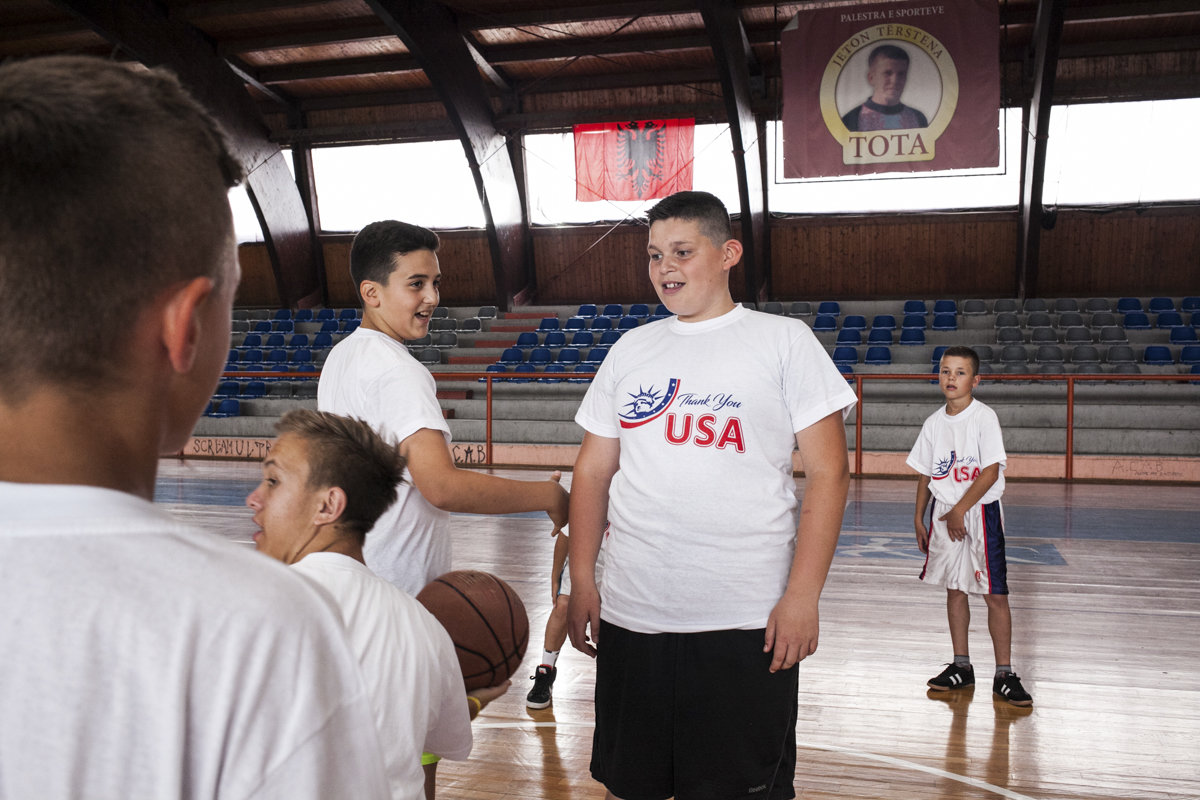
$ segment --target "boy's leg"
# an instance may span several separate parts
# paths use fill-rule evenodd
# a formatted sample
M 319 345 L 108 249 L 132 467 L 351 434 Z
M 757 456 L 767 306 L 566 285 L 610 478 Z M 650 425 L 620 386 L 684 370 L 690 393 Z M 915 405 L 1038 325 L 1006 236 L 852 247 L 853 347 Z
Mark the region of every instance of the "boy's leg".
M 544 639 L 544 651 L 542 659 L 533 676 L 534 685 L 527 695 L 527 707 L 535 709 L 547 708 L 552 702 L 552 689 L 557 673 L 555 664 L 559 653 L 565 642 L 567 635 L 567 609 L 569 602 L 569 595 L 559 594 L 547 622 Z
M 988 625 L 994 648 L 996 666 L 1011 665 L 1011 613 L 1007 594 L 989 594 L 984 596 L 988 609 Z
M 967 593 L 958 590 L 947 589 L 947 613 L 954 656 L 969 656 L 968 634 L 970 619 L 970 612 Z

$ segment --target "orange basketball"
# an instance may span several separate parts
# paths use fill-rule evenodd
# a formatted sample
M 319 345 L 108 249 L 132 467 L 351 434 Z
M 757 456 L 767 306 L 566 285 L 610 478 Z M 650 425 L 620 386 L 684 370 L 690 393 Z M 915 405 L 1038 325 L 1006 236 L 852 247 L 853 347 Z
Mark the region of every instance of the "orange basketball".
M 525 607 L 516 592 L 504 581 L 489 573 L 471 570 L 448 572 L 436 579 L 418 593 L 417 598 L 444 626 L 455 646 L 467 691 L 499 684 L 508 679 L 518 667 L 525 653 L 529 638 L 529 623 Z

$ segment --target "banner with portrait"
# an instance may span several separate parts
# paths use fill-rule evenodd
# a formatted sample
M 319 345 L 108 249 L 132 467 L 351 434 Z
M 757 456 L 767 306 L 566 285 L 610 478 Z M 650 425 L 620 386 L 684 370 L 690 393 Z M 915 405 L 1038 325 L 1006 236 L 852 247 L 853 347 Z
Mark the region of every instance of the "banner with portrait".
M 832 6 L 802 11 L 780 36 L 783 104 L 781 126 L 782 178 L 789 180 L 903 171 L 911 172 L 996 167 L 1001 159 L 998 117 L 1000 93 L 998 4 L 993 0 L 959 0 L 932 5 L 927 1 Z

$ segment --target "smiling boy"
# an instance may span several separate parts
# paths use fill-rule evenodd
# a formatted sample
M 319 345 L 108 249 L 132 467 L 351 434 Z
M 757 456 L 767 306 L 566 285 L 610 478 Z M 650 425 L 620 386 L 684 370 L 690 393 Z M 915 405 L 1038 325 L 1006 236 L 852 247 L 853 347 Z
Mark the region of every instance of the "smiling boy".
M 1012 619 L 1009 605 L 1002 505 L 1006 457 L 1000 425 L 994 410 L 972 397 L 979 382 L 979 357 L 970 347 L 949 347 L 941 358 L 938 381 L 946 404 L 927 419 L 906 463 L 919 473 L 914 523 L 918 547 L 927 555 L 920 579 L 947 587 L 947 612 L 954 658 L 943 672 L 927 682 L 931 690 L 939 692 L 972 688 L 975 682 L 968 646 L 969 611 L 968 594 L 982 594 L 988 609 L 988 622 L 997 664 L 992 688 L 996 697 L 1017 706 L 1032 706 L 1032 699 L 1011 667 Z M 924 517 L 932 497 L 928 528 Z
M 571 513 L 569 634 L 576 649 L 597 657 L 596 718 L 591 770 L 613 798 L 734 797 L 793 798 L 798 671 L 792 667 L 817 649 L 819 598 L 835 548 L 849 482 L 843 416 L 856 399 L 809 328 L 797 320 L 750 311 L 732 301 L 728 276 L 743 254 L 721 200 L 704 192 L 680 192 L 661 201 L 649 212 L 649 277 L 660 299 L 676 316 L 631 330 L 613 347 L 589 389 L 575 420 L 586 430 L 574 473 Z M 798 446 L 807 478 L 803 507 L 798 514 L 791 457 Z M 604 579 L 598 591 L 594 568 L 606 524 Z
M 518 481 L 456 467 L 449 447 L 450 431 L 436 397 L 436 384 L 430 372 L 410 355 L 404 341 L 423 338 L 440 299 L 439 239 L 433 231 L 400 221 L 379 221 L 364 227 L 355 238 L 350 254 L 350 271 L 364 308 L 362 325 L 332 349 L 323 367 L 318 390 L 319 409 L 364 420 L 388 441 L 397 443 L 408 464 L 404 482 L 397 487 L 397 500 L 380 518 L 364 546 L 365 561 L 373 571 L 414 596 L 437 576 L 452 570 L 451 546 L 448 528 L 450 512 L 498 514 L 546 510 L 557 532 L 567 521 L 568 496 L 555 477 L 545 481 Z

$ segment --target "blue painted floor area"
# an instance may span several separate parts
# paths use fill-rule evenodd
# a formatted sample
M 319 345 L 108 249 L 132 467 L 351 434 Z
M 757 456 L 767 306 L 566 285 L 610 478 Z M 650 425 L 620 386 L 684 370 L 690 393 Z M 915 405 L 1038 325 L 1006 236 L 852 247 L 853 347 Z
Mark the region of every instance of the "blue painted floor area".
M 1196 511 L 1117 508 L 1092 505 L 1086 507 L 1031 505 L 1027 506 L 1005 501 L 1004 508 L 1006 537 L 1010 540 L 1018 538 L 1041 539 L 1082 539 L 1136 542 L 1184 543 L 1200 543 L 1200 516 Z M 843 523 L 843 532 L 903 533 L 909 535 L 913 527 L 914 503 L 862 501 L 854 501 L 848 504 Z M 1176 488 L 1180 492 L 1197 491 L 1193 489 Z

